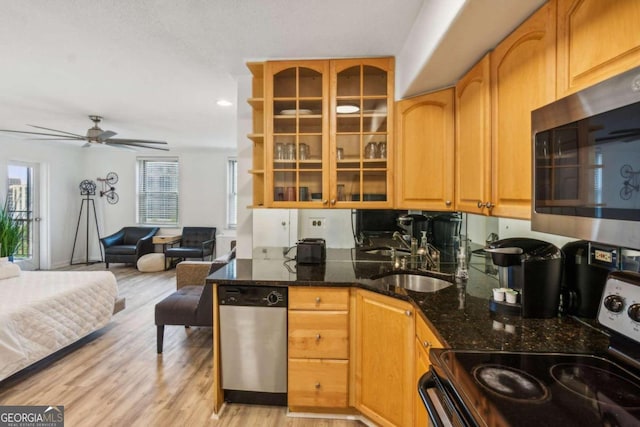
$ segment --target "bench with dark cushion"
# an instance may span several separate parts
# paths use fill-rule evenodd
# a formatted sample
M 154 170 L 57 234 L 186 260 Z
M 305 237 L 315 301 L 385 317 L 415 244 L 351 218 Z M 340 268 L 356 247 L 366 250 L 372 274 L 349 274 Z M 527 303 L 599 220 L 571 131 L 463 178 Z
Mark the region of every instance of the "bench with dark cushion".
M 208 275 L 226 265 L 235 255 L 235 240 L 230 252 L 212 261 L 183 261 L 176 266 L 176 282 L 178 290 L 155 305 L 155 323 L 157 327 L 157 353 L 161 354 L 163 350 L 164 325 L 166 325 L 199 326 L 209 327 L 213 326 L 213 298 L 212 285 L 205 280 Z

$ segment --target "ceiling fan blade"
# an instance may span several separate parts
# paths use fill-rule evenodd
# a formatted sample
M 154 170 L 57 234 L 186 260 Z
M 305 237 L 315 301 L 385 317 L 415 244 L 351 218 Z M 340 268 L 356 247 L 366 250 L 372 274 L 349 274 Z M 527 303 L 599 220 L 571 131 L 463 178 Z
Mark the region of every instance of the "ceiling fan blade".
M 142 148 L 152 149 L 156 150 L 169 151 L 169 148 L 151 146 L 147 146 L 141 143 L 127 142 L 120 142 L 114 143 L 110 142 L 113 140 L 109 140 L 104 143 L 108 145 L 120 148 L 129 148 L 133 147 Z
M 0 129 L 0 131 L 5 132 L 18 133 L 32 135 L 40 135 L 56 137 L 64 137 L 65 135 L 47 133 L 37 132 L 18 131 L 16 130 L 8 130 Z M 75 137 L 75 138 L 72 139 L 83 140 L 86 138 L 84 136 L 72 134 L 68 134 Z
M 76 141 L 83 140 L 86 138 L 67 137 L 59 136 L 61 137 L 45 138 L 28 138 L 31 140 L 51 140 L 70 141 Z
M 30 125 L 29 123 L 28 127 L 29 126 L 40 129 L 52 131 L 68 135 L 70 135 L 82 138 L 84 139 L 86 137 L 83 135 L 81 135 L 69 132 L 53 129 L 35 125 Z
M 106 141 L 113 136 L 114 136 L 118 133 L 111 131 L 104 131 L 96 137 L 99 142 L 104 142 Z
M 116 144 L 121 143 L 125 144 L 134 143 L 156 144 L 160 144 L 167 145 L 167 142 L 163 141 L 148 140 L 136 139 L 113 138 L 112 138 L 107 142 L 112 142 Z

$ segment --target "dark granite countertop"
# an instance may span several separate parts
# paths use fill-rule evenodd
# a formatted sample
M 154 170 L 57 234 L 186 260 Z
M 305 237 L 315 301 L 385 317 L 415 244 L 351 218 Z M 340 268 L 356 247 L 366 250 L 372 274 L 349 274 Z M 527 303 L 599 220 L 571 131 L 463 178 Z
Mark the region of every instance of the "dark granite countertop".
M 255 259 L 237 259 L 208 277 L 208 281 L 223 284 L 298 286 L 355 286 L 411 302 L 419 308 L 434 330 L 448 347 L 460 349 L 520 351 L 546 351 L 580 353 L 600 353 L 606 350 L 609 340 L 607 335 L 597 327 L 595 321 L 566 316 L 549 319 L 523 319 L 517 316 L 496 315 L 489 310 L 489 300 L 491 289 L 498 286 L 497 278 L 484 273 L 484 258 L 472 256 L 468 279 L 433 293 L 415 292 L 395 287 L 381 286 L 369 278 L 393 270 L 391 259 L 371 255 L 357 249 L 328 249 L 326 264 L 316 265 L 296 265 L 295 260 L 285 260 L 282 255 L 266 249 L 253 254 Z M 443 271 L 453 271 L 453 265 L 442 264 Z

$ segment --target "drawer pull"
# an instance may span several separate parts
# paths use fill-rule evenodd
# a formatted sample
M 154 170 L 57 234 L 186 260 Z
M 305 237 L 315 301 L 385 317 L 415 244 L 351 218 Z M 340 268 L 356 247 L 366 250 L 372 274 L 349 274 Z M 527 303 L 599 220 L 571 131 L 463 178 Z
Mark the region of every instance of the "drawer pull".
M 318 333 L 316 336 L 316 340 L 319 341 L 321 339 L 321 335 Z
M 320 381 L 319 383 L 318 381 L 315 385 L 316 390 L 317 389 L 320 389 L 321 387 Z
M 410 310 L 406 310 L 405 312 L 406 316 L 410 317 L 412 316 L 412 312 Z
M 321 301 L 321 299 L 318 295 L 315 300 L 318 305 Z

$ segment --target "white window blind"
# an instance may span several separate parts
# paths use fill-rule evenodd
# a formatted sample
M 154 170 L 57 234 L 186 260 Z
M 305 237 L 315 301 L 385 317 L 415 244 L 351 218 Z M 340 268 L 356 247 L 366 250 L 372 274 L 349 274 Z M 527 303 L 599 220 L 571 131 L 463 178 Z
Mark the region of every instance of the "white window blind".
M 237 224 L 237 159 L 233 158 L 228 159 L 227 177 L 228 187 L 228 194 L 227 217 L 228 228 L 236 228 Z
M 179 174 L 179 164 L 177 158 L 138 158 L 138 178 L 137 189 L 138 193 L 137 218 L 139 224 L 158 225 L 158 226 L 177 225 L 179 216 L 178 208 L 179 204 L 178 182 Z

